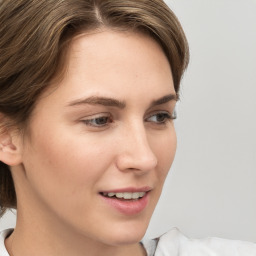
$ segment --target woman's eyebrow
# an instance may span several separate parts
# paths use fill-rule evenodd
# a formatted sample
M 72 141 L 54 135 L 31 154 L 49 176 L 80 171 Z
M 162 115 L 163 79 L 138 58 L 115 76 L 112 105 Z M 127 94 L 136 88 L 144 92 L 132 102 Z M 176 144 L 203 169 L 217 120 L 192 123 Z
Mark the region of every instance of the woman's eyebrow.
M 99 105 L 115 107 L 122 109 L 123 109 L 126 107 L 126 103 L 123 101 L 118 100 L 113 98 L 103 97 L 96 96 L 92 96 L 90 97 L 76 100 L 72 101 L 67 105 L 70 106 L 75 106 L 87 104 L 94 105 Z M 152 104 L 151 102 L 150 107 L 152 107 L 158 105 L 164 104 L 168 102 L 173 100 L 177 101 L 178 100 L 178 96 L 175 94 L 168 94 L 156 100 L 152 101 Z
M 179 96 L 177 94 L 173 93 L 174 94 L 169 94 L 162 97 L 158 99 L 153 101 L 150 105 L 150 107 L 152 107 L 158 105 L 164 104 L 170 101 L 177 101 L 179 100 Z
M 73 101 L 68 104 L 68 106 L 74 106 L 87 104 L 96 105 L 101 105 L 115 107 L 122 109 L 126 107 L 126 106 L 125 102 L 117 100 L 117 99 L 110 98 L 106 97 L 92 96 L 90 97 Z

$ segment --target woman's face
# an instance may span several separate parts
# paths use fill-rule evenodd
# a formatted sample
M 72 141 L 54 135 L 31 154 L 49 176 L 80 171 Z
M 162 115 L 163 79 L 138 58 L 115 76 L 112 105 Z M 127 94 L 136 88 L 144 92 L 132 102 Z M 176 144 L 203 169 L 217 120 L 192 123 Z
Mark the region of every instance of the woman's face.
M 70 232 L 102 243 L 115 245 L 139 241 L 143 236 L 160 195 L 164 181 L 174 158 L 176 147 L 176 136 L 172 119 L 176 98 L 170 66 L 161 48 L 153 39 L 142 34 L 106 31 L 77 36 L 72 42 L 67 56 L 67 71 L 63 80 L 49 89 L 39 100 L 31 117 L 29 138 L 25 139 L 22 151 L 22 171 L 15 175 L 18 197 L 22 199 L 22 203 L 18 204 L 18 212 L 33 212 L 38 226 L 43 225 L 47 229 L 63 227 Z

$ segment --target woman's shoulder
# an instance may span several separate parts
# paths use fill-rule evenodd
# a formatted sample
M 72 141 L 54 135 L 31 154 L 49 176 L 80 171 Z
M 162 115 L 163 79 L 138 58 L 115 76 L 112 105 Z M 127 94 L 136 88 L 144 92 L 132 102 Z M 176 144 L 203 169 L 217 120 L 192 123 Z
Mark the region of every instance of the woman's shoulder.
M 256 244 L 254 243 L 243 241 L 231 240 L 219 238 L 191 239 L 183 235 L 177 228 L 174 228 L 157 239 L 143 241 L 143 244 L 149 256 L 161 256 L 165 255 L 180 256 L 210 256 L 214 255 L 223 256 L 256 256 Z
M 4 242 L 6 237 L 10 235 L 10 233 L 14 230 L 12 229 L 5 229 L 7 230 L 0 231 L 0 256 L 9 256 L 8 252 L 7 251 L 5 246 L 5 242 Z

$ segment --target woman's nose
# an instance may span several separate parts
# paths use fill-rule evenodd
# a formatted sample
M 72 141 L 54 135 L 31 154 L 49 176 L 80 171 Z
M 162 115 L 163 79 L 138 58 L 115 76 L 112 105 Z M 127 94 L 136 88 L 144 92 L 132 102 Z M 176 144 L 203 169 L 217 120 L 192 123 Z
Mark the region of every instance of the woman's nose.
M 119 142 L 121 144 L 117 147 L 122 150 L 120 150 L 117 158 L 117 166 L 119 170 L 124 171 L 133 170 L 140 174 L 153 170 L 157 166 L 158 160 L 152 149 L 152 145 L 150 145 L 146 131 L 144 126 L 140 127 L 136 127 L 128 129 L 124 134 Z

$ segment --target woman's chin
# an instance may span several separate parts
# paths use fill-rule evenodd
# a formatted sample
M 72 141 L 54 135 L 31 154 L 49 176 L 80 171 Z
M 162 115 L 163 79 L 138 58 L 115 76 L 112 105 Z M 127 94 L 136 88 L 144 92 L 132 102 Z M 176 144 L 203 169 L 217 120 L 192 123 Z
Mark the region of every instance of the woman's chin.
M 138 230 L 139 231 L 133 230 L 135 231 L 128 233 L 130 234 L 126 234 L 122 236 L 122 240 L 118 240 L 119 244 L 132 244 L 140 242 L 144 236 L 146 232 L 146 229 L 142 231 Z
M 141 241 L 145 234 L 147 229 L 147 225 L 140 225 L 140 227 L 132 226 L 131 224 L 131 226 L 127 228 L 123 228 L 121 227 L 116 229 L 114 228 L 107 233 L 109 233 L 107 237 L 105 234 L 105 243 L 106 243 L 113 246 L 118 246 L 135 244 L 139 243 Z
M 127 235 L 126 234 L 114 237 L 111 237 L 108 242 L 109 245 L 116 246 L 120 246 L 129 245 L 138 244 L 142 239 L 145 233 L 146 232 L 140 233 L 142 234 L 133 232 L 135 233 Z

